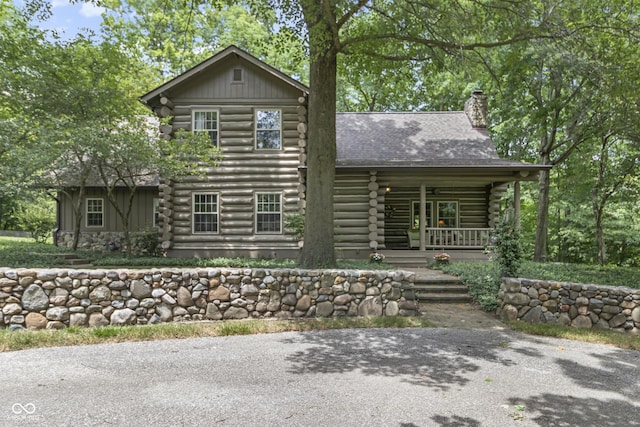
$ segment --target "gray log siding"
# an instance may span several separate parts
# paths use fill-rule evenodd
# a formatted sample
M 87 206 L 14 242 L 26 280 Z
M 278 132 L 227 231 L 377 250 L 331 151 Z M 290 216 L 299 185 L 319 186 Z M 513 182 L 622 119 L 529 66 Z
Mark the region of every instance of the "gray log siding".
M 153 199 L 158 197 L 156 188 L 141 188 L 136 191 L 136 195 L 130 219 L 130 231 L 140 231 L 153 228 Z M 83 219 L 81 228 L 81 232 L 100 232 L 105 231 L 120 232 L 124 231 L 121 219 L 107 198 L 106 191 L 100 188 L 87 188 L 86 193 L 85 200 L 89 198 L 98 198 L 103 199 L 104 206 L 103 223 L 103 227 L 86 227 L 86 201 L 83 205 Z M 61 194 L 57 197 L 61 200 L 60 207 L 60 223 L 58 224 L 60 231 L 73 232 L 74 217 L 72 205 L 68 197 Z M 128 203 L 128 191 L 124 189 L 117 189 L 116 194 L 119 205 L 124 209 L 125 203 Z M 77 192 L 73 196 L 73 204 L 77 199 Z
M 369 171 L 358 173 L 337 173 L 334 191 L 334 221 L 335 243 L 338 254 L 344 256 L 362 257 L 370 252 L 369 225 L 369 218 L 370 200 L 368 187 L 370 180 Z
M 480 187 L 438 187 L 439 194 L 435 195 L 431 187 L 427 187 L 427 202 L 433 202 L 433 212 L 435 212 L 437 201 L 457 201 L 459 213 L 459 228 L 480 228 L 489 227 L 489 213 L 487 208 L 491 190 L 486 186 Z M 406 246 L 406 238 L 405 233 L 411 224 L 411 203 L 420 199 L 420 187 L 392 187 L 390 192 L 386 193 L 384 203 L 387 208 L 385 220 L 384 236 L 387 247 L 401 247 Z
M 222 159 L 217 167 L 204 168 L 205 177 L 187 177 L 172 185 L 171 216 L 171 233 L 164 234 L 171 239 L 171 255 L 190 255 L 196 253 L 213 256 L 228 255 L 274 256 L 283 254 L 294 256 L 298 249 L 298 243 L 293 233 L 283 227 L 280 233 L 256 233 L 256 193 L 275 193 L 281 196 L 282 221 L 288 215 L 300 212 L 300 158 L 302 151 L 299 141 L 304 138 L 297 126 L 307 119 L 299 116 L 299 92 L 272 76 L 261 73 L 252 65 L 243 61 L 241 65 L 245 70 L 243 84 L 230 84 L 227 74 L 239 64 L 229 59 L 215 76 L 208 75 L 191 83 L 171 100 L 175 103 L 173 123 L 174 127 L 191 131 L 192 111 L 199 109 L 216 109 L 219 113 L 219 145 L 222 151 Z M 201 192 L 218 194 L 218 233 L 192 233 L 192 194 Z M 255 147 L 255 111 L 260 109 L 277 109 L 281 111 L 281 149 L 261 150 Z

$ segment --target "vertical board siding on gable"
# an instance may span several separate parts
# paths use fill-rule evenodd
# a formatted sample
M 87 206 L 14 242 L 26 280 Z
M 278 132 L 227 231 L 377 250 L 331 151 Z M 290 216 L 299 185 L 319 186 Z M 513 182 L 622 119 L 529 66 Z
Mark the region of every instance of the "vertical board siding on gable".
M 267 100 L 290 99 L 293 88 L 282 84 L 280 80 L 250 63 L 240 59 L 227 58 L 216 65 L 216 74 L 208 73 L 193 79 L 182 87 L 179 98 L 173 98 L 174 103 L 184 103 L 180 100 L 192 99 L 221 100 L 246 100 L 263 99 Z M 245 68 L 243 83 L 231 83 L 233 68 Z
M 346 174 L 337 173 L 334 189 L 334 228 L 336 249 L 359 249 L 367 251 L 369 247 L 369 204 L 369 172 Z

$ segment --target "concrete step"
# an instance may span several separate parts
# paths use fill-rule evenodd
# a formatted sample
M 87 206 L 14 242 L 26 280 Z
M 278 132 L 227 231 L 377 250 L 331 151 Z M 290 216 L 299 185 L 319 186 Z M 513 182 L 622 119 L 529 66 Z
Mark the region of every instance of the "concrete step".
M 468 292 L 468 288 L 458 279 L 454 277 L 439 277 L 435 276 L 431 278 L 426 277 L 418 278 L 414 284 L 415 294 L 418 301 L 423 302 L 452 303 L 463 303 L 472 302 Z
M 50 256 L 61 259 L 63 265 L 73 266 L 75 268 L 79 268 L 90 267 L 92 266 L 90 261 L 79 257 L 73 253 L 55 253 Z
M 461 284 L 439 284 L 424 286 L 426 285 L 419 285 L 415 284 L 414 288 L 416 292 L 433 293 L 467 293 L 468 289 L 465 285 Z
M 427 294 L 423 294 L 416 292 L 416 297 L 419 302 L 446 303 L 470 303 L 472 298 L 467 294 L 460 294 L 456 293 L 452 294 L 446 293 Z
M 425 255 L 420 253 L 411 253 L 411 251 L 407 251 L 406 250 L 407 254 L 399 255 L 394 254 L 390 255 L 386 255 L 385 262 L 389 264 L 397 267 L 402 269 L 413 268 L 426 268 L 428 264 L 427 260 Z

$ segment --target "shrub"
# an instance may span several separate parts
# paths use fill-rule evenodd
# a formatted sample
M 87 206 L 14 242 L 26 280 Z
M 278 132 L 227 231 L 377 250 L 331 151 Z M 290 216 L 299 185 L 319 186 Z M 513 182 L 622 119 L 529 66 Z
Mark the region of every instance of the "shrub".
M 506 215 L 498 224 L 494 233 L 493 239 L 493 250 L 495 253 L 494 261 L 498 264 L 500 274 L 504 276 L 513 277 L 517 276 L 522 260 L 522 248 L 520 231 L 516 226 L 514 220 Z
M 293 214 L 287 215 L 284 219 L 284 225 L 287 230 L 293 231 L 298 241 L 302 240 L 304 235 L 304 216 L 301 214 Z
M 132 249 L 132 253 L 136 255 L 145 255 L 153 257 L 159 257 L 162 253 L 158 232 L 155 230 L 147 230 L 143 231 L 137 232 L 131 234 Z

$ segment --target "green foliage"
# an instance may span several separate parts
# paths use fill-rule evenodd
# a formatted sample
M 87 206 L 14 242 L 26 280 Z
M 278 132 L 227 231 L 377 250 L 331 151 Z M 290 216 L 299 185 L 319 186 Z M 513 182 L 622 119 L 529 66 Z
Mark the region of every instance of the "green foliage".
M 443 271 L 458 276 L 467 285 L 471 298 L 481 306 L 485 311 L 495 311 L 497 308 L 497 297 L 500 286 L 500 276 L 499 271 L 494 263 L 483 263 L 461 262 L 442 266 Z
M 23 230 L 28 231 L 33 239 L 39 243 L 45 243 L 51 236 L 56 223 L 55 218 L 55 206 L 50 202 L 40 199 L 26 206 L 20 215 L 20 225 Z
M 284 220 L 284 224 L 285 228 L 291 231 L 295 234 L 297 240 L 300 241 L 304 238 L 304 215 L 299 214 L 295 213 L 297 214 L 292 214 L 285 216 Z
M 132 233 L 131 239 L 132 253 L 139 256 L 158 257 L 162 255 L 162 250 L 160 244 L 159 236 L 157 230 L 151 229 Z
M 28 268 L 46 268 L 58 266 L 62 261 L 58 258 L 51 255 L 70 251 L 48 244 L 38 243 L 29 238 L 0 237 L 0 267 L 10 267 L 17 268 L 21 267 Z
M 495 253 L 495 257 L 494 261 L 497 263 L 500 274 L 504 276 L 515 277 L 518 275 L 518 271 L 522 261 L 521 235 L 519 230 L 515 225 L 515 221 L 508 215 L 501 219 L 496 227 L 492 240 L 492 249 Z

